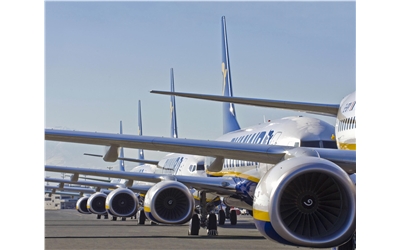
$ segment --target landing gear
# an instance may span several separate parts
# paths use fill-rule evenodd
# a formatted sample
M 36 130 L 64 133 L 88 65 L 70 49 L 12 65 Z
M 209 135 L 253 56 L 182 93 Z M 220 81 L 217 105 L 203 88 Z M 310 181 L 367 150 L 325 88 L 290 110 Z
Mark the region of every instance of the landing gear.
M 122 217 L 121 219 L 122 221 L 126 221 L 126 217 Z
M 236 225 L 237 223 L 237 214 L 235 210 L 231 210 L 230 213 L 230 219 L 231 225 Z
M 226 218 L 225 213 L 222 209 L 220 211 L 219 209 L 218 224 L 220 225 L 224 225 L 225 223 Z
M 142 209 L 138 211 L 139 215 L 137 216 L 138 218 L 138 223 L 139 225 L 143 225 L 145 224 L 145 220 L 146 218 L 144 210 L 142 210 Z
M 206 193 L 205 191 L 201 191 L 199 192 L 200 200 L 200 207 L 196 208 L 195 212 L 199 212 L 199 214 L 195 213 L 192 217 L 189 228 L 188 235 L 198 235 L 200 227 L 207 229 L 207 234 L 210 235 L 218 235 L 217 226 L 217 217 L 215 213 L 214 214 L 215 207 L 212 202 L 208 204 L 206 201 Z M 225 220 L 225 216 L 223 219 Z
M 97 216 L 97 219 L 101 219 L 101 215 L 99 213 Z
M 104 219 L 108 219 L 108 214 L 105 214 L 104 217 Z
M 208 215 L 207 220 L 207 234 L 210 235 L 218 235 L 217 226 L 217 221 L 216 214 L 212 213 Z
M 117 219 L 117 217 L 113 216 L 112 219 L 112 221 L 116 221 Z
M 198 216 L 198 214 L 194 214 L 192 217 L 192 218 L 189 225 L 188 235 L 197 235 L 199 234 L 200 224 L 200 220 Z

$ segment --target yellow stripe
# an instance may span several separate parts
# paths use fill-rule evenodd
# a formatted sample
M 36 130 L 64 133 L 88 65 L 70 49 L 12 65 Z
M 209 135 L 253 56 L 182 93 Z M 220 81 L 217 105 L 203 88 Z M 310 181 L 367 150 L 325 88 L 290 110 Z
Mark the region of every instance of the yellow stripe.
M 253 218 L 260 221 L 266 221 L 270 222 L 270 219 L 269 212 L 262 211 L 254 209 L 253 210 Z
M 260 179 L 250 175 L 244 174 L 239 172 L 231 171 L 215 172 L 211 172 L 207 171 L 207 175 L 208 174 L 212 176 L 219 177 L 223 176 L 226 177 L 230 176 L 242 178 L 246 179 L 253 182 L 258 183 Z
M 144 211 L 147 212 L 151 212 L 150 207 L 144 206 Z
M 221 199 L 218 198 L 214 200 L 215 199 L 207 199 L 206 197 L 206 202 L 218 201 Z M 200 197 L 195 195 L 193 195 L 194 199 L 199 200 L 200 200 Z
M 107 209 L 109 209 L 109 206 L 107 205 L 104 207 Z
M 339 144 L 339 149 L 346 150 L 356 150 L 356 144 L 340 143 Z

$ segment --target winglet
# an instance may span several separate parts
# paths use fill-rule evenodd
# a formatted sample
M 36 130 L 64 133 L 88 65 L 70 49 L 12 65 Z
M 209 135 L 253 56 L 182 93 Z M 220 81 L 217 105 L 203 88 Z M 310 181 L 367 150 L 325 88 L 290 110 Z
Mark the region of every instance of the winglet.
M 142 136 L 142 126 L 141 109 L 141 102 L 139 99 L 138 104 L 138 135 Z M 140 160 L 144 160 L 144 153 L 143 149 L 139 149 L 138 152 L 138 157 Z
M 174 138 L 178 138 L 177 122 L 176 117 L 176 111 L 175 100 L 175 96 L 171 95 L 170 111 L 171 113 L 171 137 Z M 174 92 L 174 77 L 173 68 L 171 68 L 170 73 L 170 78 L 171 92 Z
M 227 34 L 225 16 L 222 16 L 222 65 L 223 87 L 223 95 L 232 97 L 233 96 L 230 67 L 228 47 Z M 235 108 L 233 103 L 223 103 L 223 133 L 225 134 L 240 129 L 239 125 L 236 118 Z

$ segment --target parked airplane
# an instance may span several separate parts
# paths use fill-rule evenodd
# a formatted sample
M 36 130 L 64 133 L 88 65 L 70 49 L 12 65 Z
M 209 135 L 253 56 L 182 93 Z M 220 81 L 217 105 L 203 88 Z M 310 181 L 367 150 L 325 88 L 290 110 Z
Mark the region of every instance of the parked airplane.
M 247 105 L 293 110 L 329 116 L 335 116 L 336 118 L 335 132 L 338 149 L 356 150 L 356 117 L 355 113 L 356 105 L 356 93 L 355 91 L 349 94 L 341 100 L 340 104 L 304 103 L 306 102 L 292 102 L 279 100 L 261 99 L 238 97 L 234 97 L 211 95 L 198 94 L 194 93 L 171 92 L 154 90 L 150 92 L 152 93 L 166 95 L 171 95 L 191 98 L 208 100 Z
M 125 179 L 117 178 L 113 178 L 109 181 L 96 179 L 92 179 L 93 181 L 87 181 L 92 178 L 85 177 L 86 180 L 78 180 L 75 176 L 70 179 L 45 178 L 45 181 L 59 183 L 59 186 L 46 186 L 45 189 L 51 189 L 53 194 L 58 190 L 62 190 L 80 193 L 82 197 L 77 201 L 76 206 L 77 211 L 84 214 L 97 214 L 98 220 L 102 214 L 107 219 L 109 213 L 113 216 L 113 220 L 117 220 L 117 217 L 122 217 L 122 221 L 128 217 L 132 217 L 134 212 L 136 216 L 137 208 L 131 206 L 132 212 L 122 212 L 122 208 L 118 207 L 123 204 L 126 210 L 131 199 L 139 199 L 139 205 L 144 200 L 139 197 L 139 193 L 153 185 L 155 183 L 141 182 L 128 183 Z M 125 168 L 124 161 L 138 162 L 142 164 L 133 168 L 130 172 L 135 172 L 154 173 L 156 168 L 157 161 L 145 160 L 143 149 L 139 149 L 139 155 L 138 159 L 129 158 L 125 158 L 123 148 L 120 148 L 120 157 L 116 158 L 120 161 L 119 167 L 119 171 L 125 172 Z M 138 106 L 138 120 L 139 136 L 142 136 L 141 103 L 139 99 Z M 115 157 L 108 153 L 110 150 L 104 155 L 86 154 L 92 156 L 103 157 L 103 159 L 107 159 Z M 139 224 L 144 224 L 144 212 L 139 215 Z M 65 184 L 81 185 L 87 187 L 65 186 Z M 120 134 L 122 134 L 122 121 L 120 121 Z
M 133 173 L 123 173 L 112 171 L 51 166 L 45 166 L 45 171 L 51 171 L 121 178 L 153 182 L 158 182 L 148 190 L 145 197 L 144 206 L 148 218 L 159 223 L 176 224 L 185 223 L 191 219 L 189 234 L 198 234 L 200 225 L 204 226 L 204 213 L 200 217 L 200 223 L 197 214 L 193 214 L 194 207 L 193 197 L 189 188 L 194 188 L 199 191 L 202 211 L 206 211 L 205 194 L 210 193 L 216 196 L 223 196 L 227 205 L 252 210 L 258 230 L 266 237 L 283 244 L 303 247 L 324 248 L 341 246 L 350 240 L 355 232 L 355 185 L 348 175 L 356 172 L 356 162 L 355 151 L 332 149 L 332 141 L 331 137 L 334 132 L 334 127 L 318 119 L 303 117 L 287 117 L 268 123 L 241 129 L 237 121 L 233 103 L 223 104 L 224 124 L 224 135 L 215 141 L 127 135 L 45 129 L 45 139 L 59 141 L 100 145 L 113 145 L 116 151 L 118 147 L 139 148 L 205 156 L 204 165 L 208 175 L 204 177 L 198 176 Z M 225 20 L 223 16 L 222 25 L 224 42 L 223 71 L 224 94 L 230 96 L 232 88 L 231 82 Z M 180 172 L 185 159 L 176 158 L 165 163 L 176 173 Z M 207 224 L 210 229 L 216 228 L 216 217 L 209 213 Z M 316 144 L 320 147 L 309 147 Z

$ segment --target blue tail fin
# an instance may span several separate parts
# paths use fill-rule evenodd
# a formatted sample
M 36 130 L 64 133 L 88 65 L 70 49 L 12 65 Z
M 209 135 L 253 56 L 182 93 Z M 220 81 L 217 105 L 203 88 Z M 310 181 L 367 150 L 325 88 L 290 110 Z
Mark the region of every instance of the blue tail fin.
M 124 160 L 120 160 L 120 164 L 119 169 L 121 171 L 125 171 L 124 162 Z M 124 158 L 124 152 L 123 147 L 121 147 L 120 152 L 120 156 L 118 157 L 123 158 Z M 122 121 L 120 121 L 120 134 L 123 134 L 122 127 Z
M 175 100 L 175 96 L 171 95 L 170 111 L 171 113 L 171 137 L 174 138 L 178 138 L 178 134 L 176 116 L 176 111 Z M 173 68 L 171 68 L 170 72 L 170 76 L 171 92 L 174 92 L 174 79 Z
M 139 99 L 138 104 L 138 135 L 142 136 L 142 126 L 141 109 L 141 102 Z M 138 157 L 140 160 L 144 160 L 144 153 L 143 149 L 139 149 L 138 152 Z
M 223 86 L 223 95 L 231 97 L 233 96 L 230 67 L 228 47 L 226 26 L 225 15 L 222 18 L 222 64 Z M 225 134 L 240 129 L 239 125 L 236 118 L 235 108 L 233 103 L 227 103 L 223 102 L 223 134 Z

